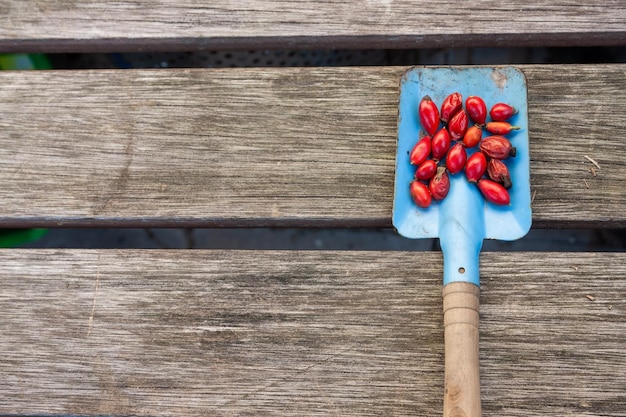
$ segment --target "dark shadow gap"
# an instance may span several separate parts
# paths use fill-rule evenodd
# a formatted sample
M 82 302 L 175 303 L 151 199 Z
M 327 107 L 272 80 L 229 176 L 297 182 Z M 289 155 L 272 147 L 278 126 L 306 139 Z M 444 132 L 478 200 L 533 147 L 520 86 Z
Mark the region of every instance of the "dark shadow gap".
M 541 47 L 491 48 L 409 49 L 336 50 L 267 50 L 148 53 L 121 53 L 95 54 L 84 53 L 48 54 L 54 69 L 161 68 L 218 68 L 241 67 L 312 67 L 394 65 L 485 65 L 554 63 L 569 64 L 618 63 L 626 62 L 626 46 L 612 46 L 610 47 Z
M 125 248 L 148 249 L 233 249 L 256 250 L 330 250 L 417 251 L 439 250 L 438 239 L 407 239 L 400 236 L 391 229 L 312 229 L 286 228 L 234 228 L 198 229 L 167 228 L 163 229 L 84 228 L 51 229 L 41 238 L 19 246 L 27 248 L 100 248 L 104 249 Z M 509 242 L 493 240 L 484 240 L 483 251 L 548 251 L 583 252 L 624 251 L 626 247 L 626 230 L 602 229 L 533 229 L 524 238 Z

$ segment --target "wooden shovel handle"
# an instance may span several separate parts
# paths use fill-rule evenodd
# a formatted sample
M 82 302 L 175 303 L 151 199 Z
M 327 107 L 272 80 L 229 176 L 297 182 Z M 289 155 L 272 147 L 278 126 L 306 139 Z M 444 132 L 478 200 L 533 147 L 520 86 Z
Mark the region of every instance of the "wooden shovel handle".
M 479 286 L 466 282 L 453 282 L 444 286 L 443 295 L 445 350 L 444 400 L 443 404 L 444 417 L 481 417 L 481 412 L 479 369 L 479 333 L 478 329 L 479 319 Z

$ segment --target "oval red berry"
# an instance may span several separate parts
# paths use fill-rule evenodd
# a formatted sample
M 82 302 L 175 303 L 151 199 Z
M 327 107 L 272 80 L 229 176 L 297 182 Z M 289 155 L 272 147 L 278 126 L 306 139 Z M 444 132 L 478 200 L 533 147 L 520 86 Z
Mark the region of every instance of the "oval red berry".
M 463 145 L 467 148 L 471 148 L 477 146 L 480 141 L 482 137 L 482 130 L 480 125 L 474 125 L 469 127 L 463 137 Z
M 486 105 L 484 101 L 481 97 L 475 96 L 469 96 L 466 100 L 466 110 L 470 117 L 475 123 L 480 124 L 484 124 L 486 120 L 487 113 L 487 109 Z
M 454 92 L 446 97 L 443 102 L 441 108 L 441 120 L 444 124 L 448 122 L 462 107 L 462 96 L 459 92 Z
M 431 193 L 426 185 L 421 182 L 417 181 L 411 181 L 409 190 L 412 199 L 418 207 L 425 208 L 429 207 L 431 203 L 432 199 Z
M 518 113 L 517 109 L 505 103 L 497 103 L 490 109 L 490 116 L 493 121 L 506 121 L 514 115 Z
M 415 173 L 415 178 L 419 180 L 430 180 L 435 174 L 437 170 L 437 162 L 431 159 L 428 159 L 418 166 Z
M 429 96 L 424 96 L 420 102 L 418 112 L 421 125 L 428 135 L 432 136 L 436 131 L 439 125 L 440 120 L 439 113 L 438 109 L 436 105 Z
M 487 168 L 487 161 L 485 155 L 481 152 L 476 152 L 470 156 L 467 160 L 465 168 L 465 174 L 468 181 L 472 182 L 476 182 L 481 179 L 485 172 Z
M 514 130 L 518 130 L 521 128 L 518 126 L 513 126 L 507 122 L 499 121 L 492 121 L 494 122 L 489 122 L 485 124 L 485 129 L 490 133 L 496 135 L 505 135 L 509 133 Z
M 512 146 L 510 141 L 506 138 L 502 136 L 495 135 L 484 138 L 481 142 L 479 146 L 480 150 L 488 157 L 502 160 L 512 156 L 513 158 L 516 154 L 516 148 Z
M 480 179 L 477 184 L 480 191 L 487 201 L 497 205 L 510 205 L 510 196 L 507 190 L 500 184 L 494 181 L 487 179 Z
M 505 163 L 500 160 L 496 159 L 490 159 L 487 165 L 487 171 L 489 178 L 503 185 L 505 189 L 511 188 L 512 184 L 510 174 L 508 168 Z
M 431 136 L 425 136 L 418 141 L 411 151 L 409 155 L 409 160 L 412 165 L 419 165 L 427 159 L 430 154 L 431 150 Z
M 450 187 L 450 180 L 445 167 L 439 167 L 436 175 L 430 180 L 429 187 L 432 197 L 436 200 L 443 200 L 447 195 L 449 191 Z
M 432 138 L 431 145 L 431 152 L 432 158 L 436 160 L 440 160 L 444 158 L 450 147 L 451 140 L 448 132 L 445 128 L 441 128 L 443 129 L 438 130 Z
M 457 140 L 461 139 L 464 135 L 469 125 L 469 121 L 467 113 L 463 110 L 461 110 L 452 118 L 448 124 L 448 129 L 450 136 L 451 140 Z
M 462 171 L 464 167 L 466 162 L 467 156 L 465 148 L 460 142 L 451 147 L 446 157 L 446 166 L 451 174 L 455 174 Z

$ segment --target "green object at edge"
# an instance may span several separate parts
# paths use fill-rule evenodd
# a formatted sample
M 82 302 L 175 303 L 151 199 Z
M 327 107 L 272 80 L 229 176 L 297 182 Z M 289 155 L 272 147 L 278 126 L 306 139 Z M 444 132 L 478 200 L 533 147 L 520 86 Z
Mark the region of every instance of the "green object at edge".
M 0 229 L 0 248 L 7 248 L 14 247 L 33 241 L 38 240 L 46 234 L 48 230 L 46 229 Z
M 52 69 L 51 65 L 46 55 L 40 54 L 0 54 L 0 70 L 37 70 Z

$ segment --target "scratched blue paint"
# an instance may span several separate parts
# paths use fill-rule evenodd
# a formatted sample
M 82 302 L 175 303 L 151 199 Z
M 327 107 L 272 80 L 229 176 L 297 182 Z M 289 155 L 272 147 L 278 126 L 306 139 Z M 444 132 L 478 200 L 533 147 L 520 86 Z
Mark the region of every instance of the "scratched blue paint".
M 401 79 L 400 92 L 395 184 L 392 221 L 399 234 L 408 238 L 439 238 L 444 256 L 444 285 L 450 282 L 463 281 L 479 285 L 479 255 L 483 239 L 513 240 L 521 238 L 529 231 L 532 221 L 530 184 L 527 94 L 526 81 L 522 72 L 514 67 L 416 67 L 408 70 Z M 497 206 L 485 201 L 476 186 L 466 181 L 463 173 L 451 175 L 451 187 L 448 196 L 441 202 L 435 202 L 427 209 L 418 208 L 411 200 L 409 193 L 409 184 L 413 178 L 415 168 L 409 164 L 408 155 L 418 139 L 421 127 L 418 116 L 418 106 L 422 96 L 429 95 L 439 107 L 447 95 L 457 90 L 464 98 L 473 94 L 484 98 L 488 109 L 497 102 L 503 102 L 513 105 L 519 112 L 509 121 L 523 129 L 506 135 L 517 149 L 517 156 L 507 160 L 513 184 L 510 190 L 511 206 Z

